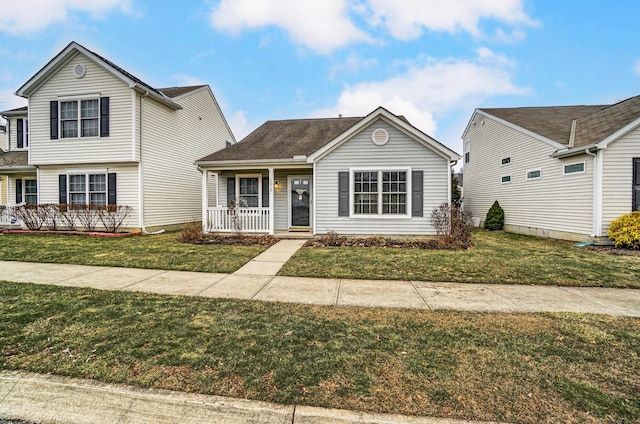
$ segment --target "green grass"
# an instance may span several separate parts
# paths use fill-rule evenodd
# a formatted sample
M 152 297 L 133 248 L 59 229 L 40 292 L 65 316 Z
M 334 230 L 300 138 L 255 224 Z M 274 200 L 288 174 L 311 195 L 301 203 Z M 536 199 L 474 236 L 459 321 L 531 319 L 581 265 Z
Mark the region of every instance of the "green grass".
M 640 419 L 640 319 L 577 314 L 500 314 L 312 306 L 220 299 L 191 298 L 0 282 L 0 370 L 17 369 L 100 380 L 105 382 L 271 401 L 280 403 L 514 423 L 633 423 Z
M 232 273 L 267 248 L 260 246 L 230 246 L 182 244 L 176 241 L 177 233 L 166 233 L 161 235 L 139 236 L 116 238 L 78 236 L 44 235 L 0 235 L 0 258 L 4 260 L 108 266 L 207 272 Z
M 587 249 L 574 247 L 573 242 L 539 238 L 501 232 L 491 232 L 475 230 L 472 237 L 473 247 L 465 251 L 440 251 L 409 249 L 360 248 L 339 247 L 321 248 L 302 248 L 280 271 L 280 275 L 313 277 L 390 279 L 445 282 L 456 282 L 582 286 L 629 288 L 640 288 L 640 256 L 614 255 Z

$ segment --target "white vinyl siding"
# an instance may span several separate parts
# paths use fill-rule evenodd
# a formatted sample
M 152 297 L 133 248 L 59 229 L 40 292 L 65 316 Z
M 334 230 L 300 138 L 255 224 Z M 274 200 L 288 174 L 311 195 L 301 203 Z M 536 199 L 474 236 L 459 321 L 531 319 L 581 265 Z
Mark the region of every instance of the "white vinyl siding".
M 144 170 L 144 181 L 145 211 L 144 221 L 146 228 L 201 220 L 202 194 L 202 175 L 194 164 L 195 161 L 225 147 L 227 141 L 234 140 L 228 130 L 217 104 L 207 87 L 189 94 L 175 101 L 184 107 L 176 112 L 148 97 L 144 99 L 141 113 L 142 127 L 142 154 Z M 219 201 L 226 205 L 226 197 L 220 197 Z
M 564 165 L 563 171 L 564 175 L 570 175 L 575 174 L 584 173 L 586 168 L 586 162 L 582 161 L 583 162 L 580 162 L 569 164 Z
M 103 164 L 98 168 L 94 169 L 85 167 L 71 166 L 46 166 L 40 168 L 39 177 L 40 203 L 47 204 L 45 203 L 59 204 L 59 175 L 64 174 L 68 175 L 68 179 L 67 183 L 69 186 L 72 175 L 91 175 L 115 173 L 117 180 L 117 204 L 131 206 L 133 209 L 123 224 L 123 228 L 139 228 L 138 219 L 137 164 L 131 164 L 129 165 L 108 165 L 106 168 Z M 68 197 L 71 191 L 68 190 Z
M 132 113 L 131 90 L 127 84 L 81 54 L 78 54 L 68 63 L 63 66 L 48 80 L 32 94 L 29 100 L 31 123 L 31 137 L 32 141 L 30 157 L 32 165 L 45 165 L 95 163 L 107 163 L 131 161 Z M 95 118 L 88 117 L 95 112 L 90 103 L 84 105 L 86 119 L 82 121 L 83 107 L 77 100 L 84 96 L 97 94 L 101 97 L 109 97 L 109 137 L 87 136 L 95 133 Z M 71 138 L 65 138 L 61 109 L 59 115 L 60 122 L 59 139 L 50 140 L 50 101 L 59 101 L 59 108 L 63 107 L 62 103 L 76 96 L 77 119 L 73 121 L 70 114 L 68 122 L 75 122 L 68 124 L 67 135 Z M 86 68 L 86 75 L 80 79 L 73 77 L 73 67 L 77 64 L 84 64 Z M 81 137 L 83 124 L 85 128 L 85 138 Z
M 603 157 L 602 210 L 602 234 L 606 236 L 610 222 L 622 215 L 630 212 L 632 208 L 632 194 L 633 158 L 640 158 L 640 126 L 633 130 L 612 143 L 602 151 Z
M 557 149 L 550 145 L 486 117 L 472 119 L 484 119 L 485 125 L 470 126 L 465 138 L 472 140 L 474 159 L 464 166 L 464 207 L 473 214 L 476 223 L 483 222 L 490 207 L 497 199 L 505 212 L 505 225 L 570 233 L 588 236 L 593 233 L 593 210 L 594 206 L 593 189 L 593 158 L 583 155 L 562 160 L 550 157 Z M 567 178 L 563 175 L 564 165 L 578 161 L 586 161 L 588 166 L 586 173 Z M 503 184 L 501 178 L 505 173 L 505 169 L 498 158 L 512 157 L 509 166 L 510 184 Z M 527 181 L 527 171 L 540 170 L 541 178 Z
M 7 131 L 9 132 L 8 137 L 8 144 L 4 150 L 18 150 L 17 129 L 17 123 L 18 119 L 23 119 L 24 124 L 23 131 L 27 131 L 23 135 L 23 143 L 25 135 L 30 138 L 28 135 L 28 124 L 27 115 L 23 115 L 25 116 L 19 118 L 11 117 L 8 120 L 8 124 Z M 2 141 L 5 145 L 7 135 L 2 133 L 3 140 Z M 29 146 L 24 144 L 24 150 Z
M 448 201 L 450 188 L 448 178 L 450 170 L 449 161 L 383 119 L 377 119 L 316 163 L 315 192 L 316 233 L 322 234 L 332 231 L 344 234 L 404 234 L 408 235 L 431 234 L 435 232 L 429 220 L 430 213 L 442 203 Z M 338 216 L 338 172 L 347 172 L 353 168 L 376 170 L 395 168 L 400 170 L 404 168 L 423 172 L 423 217 L 411 217 L 401 216 L 396 219 L 383 219 L 378 216 L 368 217 L 364 216 L 356 218 Z M 384 146 L 378 146 L 371 142 L 371 133 L 378 128 L 385 129 L 389 135 L 389 140 Z

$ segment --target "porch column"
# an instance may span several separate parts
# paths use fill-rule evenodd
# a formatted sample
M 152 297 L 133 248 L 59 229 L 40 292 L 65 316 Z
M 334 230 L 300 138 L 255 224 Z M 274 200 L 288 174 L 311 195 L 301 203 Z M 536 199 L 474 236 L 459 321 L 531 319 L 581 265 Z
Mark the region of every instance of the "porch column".
M 275 231 L 275 209 L 274 205 L 275 201 L 274 184 L 275 180 L 274 179 L 274 168 L 268 168 L 269 178 L 269 234 L 273 235 Z
M 207 232 L 208 224 L 208 170 L 202 170 L 202 230 L 205 234 Z

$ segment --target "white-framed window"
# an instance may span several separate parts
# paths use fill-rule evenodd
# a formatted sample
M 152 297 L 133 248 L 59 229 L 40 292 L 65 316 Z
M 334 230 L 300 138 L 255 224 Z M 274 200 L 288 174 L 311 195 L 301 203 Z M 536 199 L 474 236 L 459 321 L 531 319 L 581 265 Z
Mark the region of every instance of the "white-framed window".
M 81 205 L 89 204 L 92 205 L 107 205 L 107 178 L 106 174 L 70 174 L 68 177 L 68 204 Z
M 353 207 L 353 216 L 409 216 L 410 210 L 410 169 L 381 169 L 377 170 L 367 169 L 356 169 L 351 171 L 351 196 Z
M 254 174 L 248 175 L 240 174 L 236 176 L 236 197 L 242 201 L 241 206 L 252 207 L 261 207 L 262 199 L 262 183 L 261 185 L 262 175 L 258 174 Z
M 511 175 L 503 175 L 505 176 L 501 176 L 501 183 L 503 184 L 510 183 L 511 181 Z
M 564 164 L 563 171 L 563 175 L 578 174 L 587 172 L 586 171 L 586 163 L 587 162 L 583 161 L 581 162 L 573 163 L 565 165 Z
M 526 179 L 529 180 L 540 179 L 541 177 L 541 169 L 536 169 L 532 170 L 528 170 L 526 173 Z
M 511 157 L 507 157 L 502 159 L 501 160 L 501 164 L 502 166 L 509 165 L 511 162 Z
M 470 159 L 470 141 L 466 141 L 465 140 L 463 150 L 464 148 L 464 163 L 468 163 Z
M 37 180 L 33 179 L 24 179 L 24 203 L 29 204 L 37 204 L 38 202 Z
M 99 98 L 94 98 L 64 100 L 59 102 L 60 130 L 61 138 L 95 137 L 99 137 Z

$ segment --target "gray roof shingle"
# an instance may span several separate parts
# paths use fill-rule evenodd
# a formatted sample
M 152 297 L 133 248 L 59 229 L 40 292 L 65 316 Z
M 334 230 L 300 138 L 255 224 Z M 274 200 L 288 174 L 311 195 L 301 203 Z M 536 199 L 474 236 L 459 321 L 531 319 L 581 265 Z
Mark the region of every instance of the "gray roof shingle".
M 25 151 L 14 151 L 4 152 L 0 149 L 0 167 L 21 167 L 28 166 L 28 153 Z

